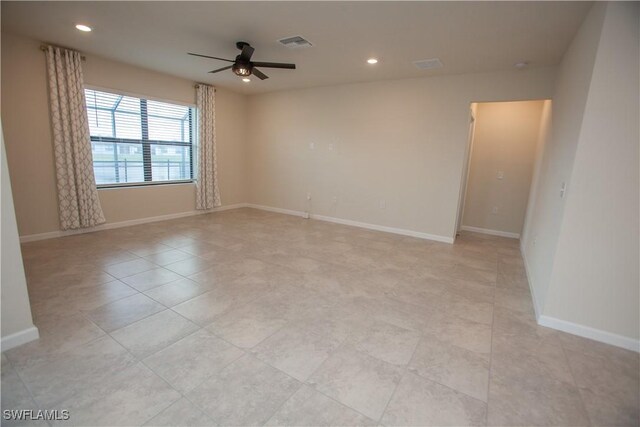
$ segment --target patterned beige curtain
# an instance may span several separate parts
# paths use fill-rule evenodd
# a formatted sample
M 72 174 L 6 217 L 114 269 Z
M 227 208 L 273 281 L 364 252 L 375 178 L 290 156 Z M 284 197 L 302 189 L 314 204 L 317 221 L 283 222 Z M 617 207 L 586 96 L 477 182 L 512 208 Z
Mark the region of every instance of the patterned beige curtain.
M 220 206 L 221 204 L 217 178 L 216 146 L 215 131 L 215 91 L 214 87 L 208 85 L 200 84 L 197 87 L 198 133 L 197 159 L 198 163 L 197 169 L 196 190 L 196 209 L 205 210 Z
M 62 230 L 91 227 L 105 222 L 97 191 L 93 167 L 89 128 L 87 118 L 80 53 L 56 47 L 49 46 L 45 52 L 49 84 L 49 92 L 58 195 L 60 224 Z

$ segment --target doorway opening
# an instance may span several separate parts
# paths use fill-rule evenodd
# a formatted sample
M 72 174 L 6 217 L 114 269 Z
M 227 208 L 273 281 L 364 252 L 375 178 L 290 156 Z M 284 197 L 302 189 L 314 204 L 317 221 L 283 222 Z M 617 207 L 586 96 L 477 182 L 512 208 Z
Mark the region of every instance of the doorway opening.
M 547 133 L 551 100 L 534 100 L 530 101 L 496 102 L 475 102 L 470 105 L 470 115 L 469 136 L 462 181 L 457 220 L 457 232 L 468 231 L 519 239 L 526 222 L 529 201 L 535 190 L 532 186 L 539 169 Z

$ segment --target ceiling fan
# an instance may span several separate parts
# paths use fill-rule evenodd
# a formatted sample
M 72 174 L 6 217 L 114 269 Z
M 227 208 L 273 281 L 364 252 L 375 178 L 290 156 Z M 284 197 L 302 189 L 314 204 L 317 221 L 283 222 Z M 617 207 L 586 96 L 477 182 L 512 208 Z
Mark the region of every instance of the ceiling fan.
M 243 77 L 247 77 L 253 74 L 263 81 L 269 77 L 255 67 L 267 68 L 296 69 L 295 64 L 282 63 L 266 62 L 251 61 L 251 58 L 254 52 L 254 49 L 249 43 L 241 41 L 236 43 L 236 47 L 242 52 L 233 60 L 189 52 L 189 55 L 219 60 L 234 63 L 231 65 L 210 71 L 208 73 L 215 73 L 230 69 L 237 75 Z

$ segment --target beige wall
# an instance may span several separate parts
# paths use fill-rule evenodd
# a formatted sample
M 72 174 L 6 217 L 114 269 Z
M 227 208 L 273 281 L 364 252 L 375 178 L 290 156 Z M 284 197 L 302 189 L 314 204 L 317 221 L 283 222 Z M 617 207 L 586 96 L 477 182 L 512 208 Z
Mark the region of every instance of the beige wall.
M 594 62 L 604 15 L 604 4 L 595 4 L 571 44 L 560 65 L 553 97 L 553 110 L 552 123 L 548 141 L 545 142 L 544 155 L 540 163 L 540 178 L 535 184 L 538 188 L 527 229 L 523 234 L 522 247 L 528 269 L 528 276 L 535 304 L 540 315 L 542 313 L 551 276 L 564 208 L 564 199 L 560 198 L 560 190 L 563 182 L 568 183 L 573 165 L 573 161 L 578 140 Z
M 550 137 L 551 126 L 552 122 L 552 100 L 546 100 L 543 104 L 540 121 L 539 134 L 536 142 L 534 158 L 534 164 L 532 177 L 524 223 L 520 239 L 523 246 L 531 239 L 532 229 L 531 225 L 539 190 L 539 186 L 541 179 L 541 169 L 542 163 L 545 153 L 546 144 Z
M 45 61 L 37 40 L 2 33 L 2 114 L 20 236 L 55 231 L 59 229 L 47 92 Z M 220 88 L 216 95 L 216 108 L 219 177 L 223 205 L 246 202 L 245 160 L 246 97 Z M 86 84 L 160 99 L 195 103 L 194 82 L 88 55 L 83 65 Z M 195 204 L 194 184 L 180 184 L 153 187 L 99 190 L 100 197 L 108 223 L 193 211 Z
M 399 228 L 450 238 L 455 235 L 457 213 L 469 127 L 469 105 L 475 101 L 495 101 L 550 98 L 556 69 L 542 68 L 518 72 L 449 76 L 324 87 L 251 96 L 249 100 L 250 123 L 249 142 L 250 203 L 300 211 L 374 224 Z M 306 199 L 308 192 L 313 198 L 309 204 Z
M 640 336 L 639 209 L 639 150 L 640 132 L 638 121 L 640 110 L 639 90 L 640 58 L 638 54 L 640 7 L 637 3 L 596 3 L 569 49 L 561 65 L 553 108 L 552 130 L 544 152 L 537 194 L 523 247 L 542 323 L 638 350 Z M 563 181 L 567 184 L 565 198 L 560 198 L 560 186 Z
M 1 286 L 1 333 L 3 350 L 10 346 L 23 343 L 28 340 L 37 338 L 37 332 L 33 324 L 28 297 L 25 275 L 19 242 L 10 181 L 5 152 L 4 140 L 0 129 L 0 163 L 1 174 L 0 178 L 1 194 L 0 208 L 1 222 L 0 234 L 1 270 L 0 276 Z
M 519 235 L 522 231 L 533 169 L 544 101 L 522 101 L 515 102 L 477 103 L 477 108 L 468 181 L 464 206 L 463 226 L 508 233 Z M 502 173 L 503 178 L 498 180 L 498 173 Z M 497 207 L 497 213 L 492 211 Z
M 592 76 L 573 168 L 567 192 L 563 221 L 556 251 L 556 256 L 544 314 L 550 316 L 638 340 L 640 336 L 640 285 L 639 262 L 640 258 L 639 159 L 640 132 L 638 119 L 640 115 L 639 83 L 640 73 L 639 36 L 640 7 L 638 3 L 615 3 L 608 3 Z

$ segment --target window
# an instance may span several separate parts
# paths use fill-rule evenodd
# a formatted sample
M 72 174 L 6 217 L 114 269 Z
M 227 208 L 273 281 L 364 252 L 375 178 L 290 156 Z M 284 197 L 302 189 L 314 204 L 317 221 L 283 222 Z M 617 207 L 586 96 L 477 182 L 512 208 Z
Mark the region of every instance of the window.
M 92 148 L 94 171 L 98 187 L 155 184 L 159 183 L 192 181 L 194 176 L 193 146 L 195 135 L 195 109 L 191 107 L 89 89 L 85 89 L 85 93 Z

